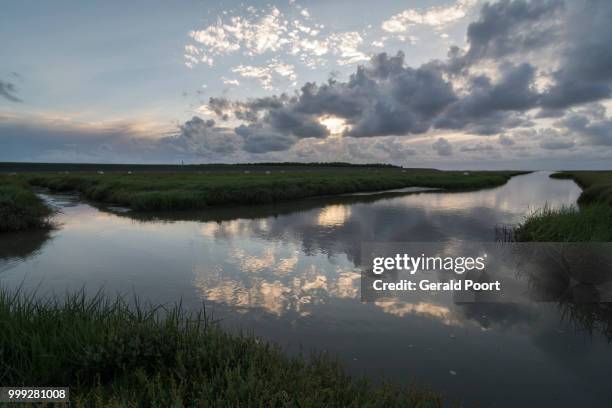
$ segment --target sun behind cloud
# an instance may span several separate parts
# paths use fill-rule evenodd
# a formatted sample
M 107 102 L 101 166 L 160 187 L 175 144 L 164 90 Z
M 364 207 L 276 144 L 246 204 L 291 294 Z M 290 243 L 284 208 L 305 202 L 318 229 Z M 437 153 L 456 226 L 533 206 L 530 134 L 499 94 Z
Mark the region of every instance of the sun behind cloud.
M 345 119 L 334 116 L 326 115 L 319 118 L 319 123 L 326 127 L 330 133 L 331 136 L 341 136 L 349 127 Z

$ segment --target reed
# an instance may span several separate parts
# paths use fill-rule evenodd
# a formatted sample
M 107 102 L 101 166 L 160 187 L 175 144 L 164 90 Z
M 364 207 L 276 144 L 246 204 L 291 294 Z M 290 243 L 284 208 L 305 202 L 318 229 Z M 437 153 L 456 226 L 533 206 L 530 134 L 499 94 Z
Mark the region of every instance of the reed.
M 32 192 L 28 184 L 20 180 L 13 176 L 0 175 L 0 232 L 16 231 L 28 229 L 43 228 L 49 227 L 49 218 L 52 213 L 51 209 L 43 203 L 41 199 Z
M 583 190 L 578 200 L 578 207 L 569 207 L 558 209 L 543 208 L 527 217 L 514 231 L 515 239 L 519 241 L 564 242 L 580 242 L 584 241 L 605 242 L 612 242 L 612 171 L 576 171 L 574 172 L 560 172 L 552 174 L 551 178 L 566 179 L 573 179 Z
M 0 384 L 15 386 L 69 386 L 72 406 L 161 407 L 180 406 L 337 407 L 437 407 L 442 406 L 441 397 L 419 386 L 375 385 L 365 379 L 354 379 L 347 375 L 338 362 L 324 354 L 289 357 L 276 346 L 262 342 L 253 336 L 229 334 L 207 316 L 204 309 L 189 312 L 180 303 L 170 306 L 144 305 L 137 301 L 127 302 L 121 297 L 111 299 L 100 292 L 88 298 L 83 291 L 42 300 L 30 293 L 0 289 Z
M 243 205 L 269 203 L 301 199 L 309 197 L 412 187 L 427 187 L 440 188 L 452 191 L 477 189 L 502 185 L 511 177 L 523 173 L 515 172 L 445 172 L 429 170 L 369 169 L 356 171 L 274 172 L 252 174 L 234 173 L 214 173 L 208 174 L 186 173 L 108 174 L 34 174 L 23 176 L 30 184 L 49 188 L 56 191 L 78 191 L 91 200 L 106 204 L 120 205 L 143 211 L 201 209 L 218 205 Z
M 567 207 L 559 209 L 542 208 L 526 218 L 524 222 L 519 225 L 514 232 L 514 238 L 518 241 L 563 242 L 582 242 L 586 241 L 601 242 L 612 242 L 612 207 L 602 203 L 596 203 L 579 208 L 573 207 Z

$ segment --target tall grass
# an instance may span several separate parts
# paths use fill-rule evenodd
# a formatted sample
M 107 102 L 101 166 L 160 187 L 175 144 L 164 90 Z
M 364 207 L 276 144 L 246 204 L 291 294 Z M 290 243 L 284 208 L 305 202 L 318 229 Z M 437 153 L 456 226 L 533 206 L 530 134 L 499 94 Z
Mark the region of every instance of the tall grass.
M 51 214 L 51 210 L 43 203 L 41 199 L 34 194 L 26 183 L 11 176 L 0 176 L 0 232 L 15 231 L 34 228 L 43 228 L 49 226 L 48 218 Z
M 604 203 L 612 206 L 612 171 L 575 171 L 573 172 L 561 172 L 552 174 L 551 177 L 565 179 L 573 179 L 583 190 L 583 191 L 578 201 L 580 205 L 585 205 L 593 203 Z
M 131 306 L 121 298 L 111 300 L 101 293 L 89 298 L 83 292 L 67 295 L 64 299 L 52 298 L 42 301 L 18 291 L 0 290 L 0 385 L 69 386 L 73 406 L 168 407 L 172 406 L 283 407 L 441 407 L 441 399 L 432 393 L 413 386 L 373 385 L 368 381 L 351 379 L 336 361 L 321 355 L 305 359 L 301 357 L 288 357 L 275 346 L 263 343 L 251 336 L 228 334 L 206 316 L 205 311 L 187 312 L 180 303 L 171 307 Z
M 545 208 L 530 215 L 514 232 L 516 240 L 521 241 L 564 242 L 580 242 L 584 241 L 607 242 L 612 241 L 612 171 L 579 171 L 577 172 L 561 172 L 552 174 L 551 178 L 572 179 L 584 190 L 578 200 L 579 207 L 569 207 L 558 209 Z
M 444 172 L 429 170 L 402 171 L 393 169 L 336 172 L 332 171 L 275 173 L 269 174 L 219 174 L 164 174 L 158 173 L 131 175 L 125 174 L 113 174 L 103 175 L 95 174 L 61 175 L 38 174 L 27 176 L 27 180 L 32 184 L 60 191 L 77 190 L 89 199 L 104 203 L 128 206 L 135 210 L 155 211 L 166 210 L 202 209 L 213 205 L 270 203 L 323 195 L 339 194 L 400 188 L 413 186 L 442 188 L 450 190 L 461 190 L 491 187 L 503 184 L 512 176 L 521 173 L 513 172 L 475 172 L 468 174 L 461 172 Z
M 581 242 L 585 241 L 604 242 L 612 241 L 612 207 L 606 204 L 598 203 L 579 208 L 573 207 L 567 207 L 559 209 L 543 208 L 530 215 L 514 232 L 514 237 L 518 241 L 565 242 Z

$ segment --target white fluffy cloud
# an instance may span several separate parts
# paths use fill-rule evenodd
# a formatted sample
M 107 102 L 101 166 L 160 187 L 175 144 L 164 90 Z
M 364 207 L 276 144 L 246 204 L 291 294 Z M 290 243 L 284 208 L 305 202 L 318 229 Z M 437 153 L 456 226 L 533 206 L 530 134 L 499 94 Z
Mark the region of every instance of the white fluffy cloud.
M 197 45 L 193 45 L 186 51 L 193 55 L 195 49 L 196 53 L 210 56 L 227 54 L 242 50 L 248 55 L 261 54 L 268 51 L 275 51 L 284 45 L 284 38 L 289 28 L 287 20 L 283 18 L 278 8 L 272 7 L 264 16 L 250 18 L 236 15 L 226 22 L 220 17 L 216 23 L 200 30 L 191 30 L 188 35 L 194 40 Z
M 274 89 L 275 77 L 288 79 L 292 84 L 297 78 L 295 63 L 301 64 L 309 68 L 321 67 L 332 62 L 339 65 L 346 65 L 367 61 L 369 57 L 362 48 L 364 41 L 363 34 L 357 31 L 335 32 L 315 22 L 307 9 L 292 4 L 288 14 L 283 13 L 278 7 L 270 6 L 264 9 L 248 8 L 249 13 L 245 15 L 236 15 L 226 18 L 219 17 L 216 22 L 203 28 L 190 31 L 188 35 L 192 42 L 184 47 L 185 66 L 192 68 L 199 64 L 214 66 L 220 57 L 236 54 L 248 58 L 261 56 L 268 59 L 266 64 L 242 64 L 229 69 L 246 78 L 254 78 L 267 90 Z
M 368 55 L 358 49 L 363 44 L 363 38 L 358 32 L 352 31 L 353 32 L 348 32 L 331 35 L 329 39 L 330 44 L 339 56 L 338 64 L 343 65 L 352 64 L 369 60 Z
M 238 80 L 225 77 L 222 77 L 222 82 L 227 85 L 235 86 L 239 86 L 240 84 L 240 82 Z
M 424 10 L 410 9 L 405 10 L 393 16 L 382 23 L 382 30 L 392 33 L 403 33 L 407 31 L 415 25 L 424 25 L 439 29 L 444 27 L 449 24 L 457 21 L 466 17 L 469 11 L 477 2 L 477 0 L 458 0 L 457 2 L 449 5 L 432 7 Z
M 436 42 L 445 33 L 440 29 L 473 15 L 475 1 L 447 1 L 445 5 L 424 9 L 408 9 L 384 21 L 373 21 L 362 29 L 355 27 L 341 31 L 317 23 L 317 8 L 311 13 L 296 5 L 247 9 L 246 15 L 223 14 L 215 23 L 190 32 L 190 43 L 184 46 L 185 64 L 193 68 L 201 64 L 204 79 L 226 85 L 214 90 L 207 103 L 198 98 L 195 117 L 153 139 L 154 132 L 136 132 L 134 127 L 115 125 L 105 128 L 67 124 L 61 126 L 42 120 L 0 118 L 0 133 L 7 135 L 0 153 L 5 158 L 33 159 L 30 152 L 39 151 L 38 158 L 78 157 L 118 160 L 120 151 L 139 159 L 175 160 L 192 157 L 214 161 L 304 160 L 389 161 L 396 163 L 460 163 L 476 159 L 502 166 L 500 157 L 510 163 L 528 157 L 537 169 L 543 160 L 578 158 L 588 165 L 596 160 L 612 160 L 612 70 L 610 49 L 612 8 L 609 1 L 511 0 L 486 2 L 467 27 L 464 47 L 454 47 L 455 37 L 442 41 L 449 49 L 448 57 L 416 62 L 412 53 L 385 53 L 398 37 L 411 42 L 412 27 L 424 28 Z M 0 103 L 18 102 L 22 95 L 12 83 L 0 81 Z M 307 67 L 319 67 L 319 77 L 304 79 Z M 254 83 L 275 94 L 263 96 L 249 87 Z M 227 57 L 226 71 L 207 66 L 222 64 L 221 57 Z M 330 68 L 337 68 L 341 73 L 324 80 Z M 373 49 L 378 48 L 369 63 L 361 64 Z M 331 61 L 337 66 L 320 68 Z
M 290 64 L 281 62 L 273 58 L 267 65 L 263 66 L 240 65 L 236 67 L 232 68 L 232 72 L 236 73 L 244 78 L 248 78 L 257 80 L 265 90 L 275 90 L 274 84 L 278 79 L 282 79 L 290 81 L 292 85 L 296 84 L 297 77 L 294 66 Z

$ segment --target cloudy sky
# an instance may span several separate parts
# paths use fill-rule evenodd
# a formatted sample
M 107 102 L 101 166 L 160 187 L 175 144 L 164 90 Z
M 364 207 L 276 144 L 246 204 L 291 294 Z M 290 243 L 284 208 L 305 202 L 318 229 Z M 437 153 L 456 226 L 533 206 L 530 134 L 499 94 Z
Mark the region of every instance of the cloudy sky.
M 388 162 L 406 166 L 448 168 L 612 168 L 612 3 L 608 0 L 505 0 L 488 2 L 477 0 L 404 1 L 284 0 L 278 2 L 192 1 L 109 1 L 105 2 L 16 0 L 3 3 L 0 26 L 0 161 L 180 163 L 290 161 Z

